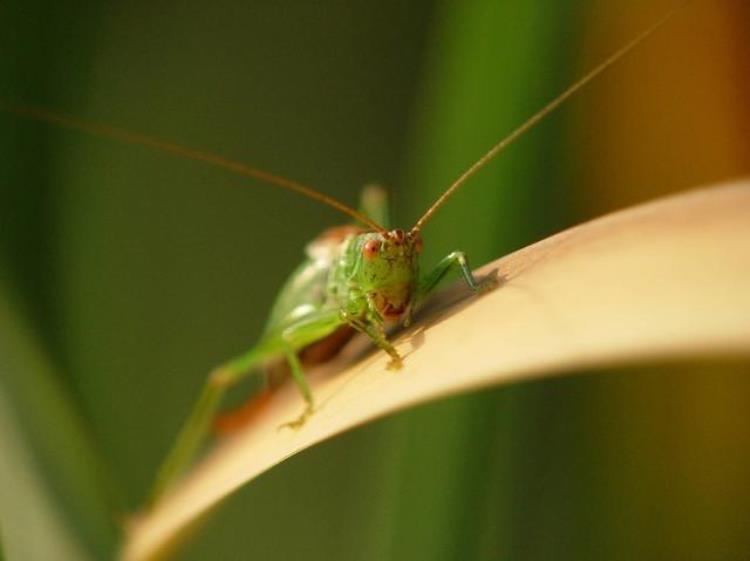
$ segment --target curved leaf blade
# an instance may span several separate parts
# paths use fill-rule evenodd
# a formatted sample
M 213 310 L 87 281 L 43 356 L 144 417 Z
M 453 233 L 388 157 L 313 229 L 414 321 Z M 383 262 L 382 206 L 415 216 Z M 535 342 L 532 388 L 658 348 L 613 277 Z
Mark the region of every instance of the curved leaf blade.
M 299 432 L 277 431 L 279 425 L 297 415 L 301 402 L 291 386 L 279 393 L 258 422 L 214 450 L 168 497 L 133 523 L 122 557 L 128 561 L 152 559 L 226 495 L 281 461 L 325 439 L 376 418 L 431 399 L 493 385 L 599 365 L 621 364 L 670 357 L 750 354 L 750 293 L 747 289 L 750 262 L 750 180 L 671 197 L 622 211 L 565 231 L 485 266 L 482 272 L 498 269 L 504 284 L 490 293 L 434 314 L 398 338 L 397 348 L 406 356 L 403 369 L 397 373 L 385 369 L 386 359 L 378 352 L 333 377 L 315 376 L 312 384 L 320 409 Z

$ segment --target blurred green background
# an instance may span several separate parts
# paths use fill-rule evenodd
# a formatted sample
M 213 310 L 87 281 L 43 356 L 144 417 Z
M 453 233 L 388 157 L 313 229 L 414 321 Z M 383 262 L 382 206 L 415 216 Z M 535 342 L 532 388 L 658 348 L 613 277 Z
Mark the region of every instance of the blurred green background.
M 7 559 L 106 559 L 115 547 L 122 518 L 137 508 L 161 459 L 211 367 L 248 347 L 259 332 L 275 292 L 299 259 L 305 242 L 342 218 L 312 202 L 190 162 L 0 114 L 0 457 L 0 535 Z M 449 182 L 496 141 L 579 75 L 650 23 L 674 3 L 666 1 L 540 0 L 257 2 L 11 2 L 0 3 L 0 98 L 38 105 L 203 148 L 298 179 L 354 205 L 361 185 L 376 180 L 392 186 L 396 222 L 408 227 Z M 231 497 L 180 554 L 182 559 L 348 559 L 737 559 L 750 557 L 750 385 L 747 362 L 706 362 L 653 365 L 530 383 L 444 400 L 371 424 L 294 457 Z M 665 194 L 745 174 L 750 167 L 748 6 L 730 0 L 697 2 L 473 180 L 425 230 L 427 265 L 454 249 L 464 249 L 477 265 L 598 214 Z

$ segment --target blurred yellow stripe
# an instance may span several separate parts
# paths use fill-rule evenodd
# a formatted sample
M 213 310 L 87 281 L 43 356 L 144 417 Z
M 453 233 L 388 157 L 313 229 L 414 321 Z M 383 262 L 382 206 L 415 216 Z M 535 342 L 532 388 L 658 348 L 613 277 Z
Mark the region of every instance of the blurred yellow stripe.
M 576 104 L 573 135 L 579 177 L 574 177 L 571 184 L 582 190 L 577 194 L 588 215 L 633 204 L 653 197 L 750 172 L 748 157 L 747 119 L 744 98 L 746 66 L 740 56 L 743 27 L 734 23 L 742 20 L 745 10 L 740 3 L 729 0 L 698 1 L 690 5 L 672 22 L 591 89 L 591 94 L 581 104 Z M 622 3 L 595 4 L 599 9 L 590 10 L 581 64 L 587 67 L 642 26 L 655 18 L 672 3 L 639 1 L 623 7 Z

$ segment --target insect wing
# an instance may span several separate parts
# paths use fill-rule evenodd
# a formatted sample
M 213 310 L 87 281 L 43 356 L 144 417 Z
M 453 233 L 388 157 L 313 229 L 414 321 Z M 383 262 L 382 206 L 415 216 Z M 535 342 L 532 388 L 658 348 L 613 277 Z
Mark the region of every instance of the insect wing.
M 326 230 L 306 247 L 307 258 L 289 277 L 279 293 L 270 313 L 265 332 L 266 337 L 275 335 L 291 324 L 317 312 L 327 306 L 334 306 L 336 302 L 329 292 L 329 278 L 333 268 L 340 258 L 351 238 L 362 230 L 353 226 L 342 226 Z

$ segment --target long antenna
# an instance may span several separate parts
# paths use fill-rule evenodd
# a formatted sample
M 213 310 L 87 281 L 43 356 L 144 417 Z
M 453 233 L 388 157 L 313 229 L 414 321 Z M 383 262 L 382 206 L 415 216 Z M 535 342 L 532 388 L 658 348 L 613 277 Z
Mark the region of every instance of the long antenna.
M 0 110 L 22 116 L 99 136 L 137 145 L 145 146 L 160 151 L 198 161 L 281 187 L 322 203 L 343 213 L 378 232 L 384 232 L 385 229 L 363 214 L 336 200 L 306 185 L 239 162 L 228 159 L 213 153 L 201 151 L 108 125 L 97 123 L 36 107 L 14 105 L 0 99 Z
M 465 184 L 475 173 L 484 167 L 494 158 L 519 138 L 534 127 L 569 98 L 597 76 L 614 64 L 640 43 L 652 34 L 674 16 L 676 12 L 692 0 L 686 0 L 669 10 L 666 14 L 587 73 L 576 81 L 531 117 L 496 144 L 483 156 L 471 166 L 447 188 L 445 192 L 431 205 L 421 218 L 417 221 L 412 230 L 419 231 L 459 188 Z

